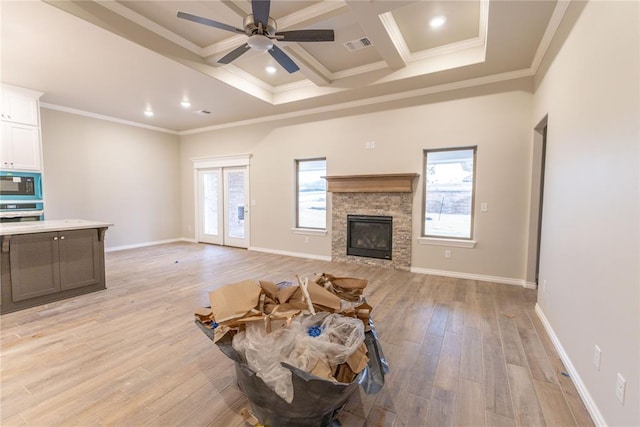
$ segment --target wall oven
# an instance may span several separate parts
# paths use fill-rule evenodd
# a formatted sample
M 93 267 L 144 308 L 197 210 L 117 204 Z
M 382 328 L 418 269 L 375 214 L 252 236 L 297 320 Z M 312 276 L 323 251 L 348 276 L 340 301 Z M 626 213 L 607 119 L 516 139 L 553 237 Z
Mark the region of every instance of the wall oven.
M 42 202 L 14 202 L 8 203 L 0 202 L 0 223 L 17 222 L 21 222 L 40 221 L 44 220 L 44 211 Z
M 0 171 L 0 201 L 42 201 L 42 177 L 40 173 L 34 172 L 22 172 Z
M 22 172 L 6 171 L 4 170 L 0 172 L 0 223 L 40 221 L 44 220 L 44 210 L 42 198 L 42 177 L 40 173 L 36 172 Z

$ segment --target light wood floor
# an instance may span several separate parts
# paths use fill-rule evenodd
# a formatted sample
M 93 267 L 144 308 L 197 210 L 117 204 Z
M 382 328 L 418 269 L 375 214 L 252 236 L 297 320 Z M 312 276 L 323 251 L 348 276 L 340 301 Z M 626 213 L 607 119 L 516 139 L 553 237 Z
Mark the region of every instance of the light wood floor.
M 108 290 L 1 316 L 1 426 L 107 425 L 128 426 L 243 426 L 241 410 L 249 405 L 235 383 L 233 365 L 193 323 L 193 309 L 208 304 L 208 291 L 225 284 L 246 279 L 282 280 L 322 272 L 369 279 L 366 298 L 374 307 L 373 315 L 390 368 L 384 389 L 376 395 L 355 394 L 339 418 L 344 426 L 512 426 L 516 425 L 553 426 L 593 425 L 590 418 L 560 360 L 534 312 L 535 291 L 507 285 L 414 274 L 405 272 L 294 258 L 207 245 L 178 243 L 106 254 Z

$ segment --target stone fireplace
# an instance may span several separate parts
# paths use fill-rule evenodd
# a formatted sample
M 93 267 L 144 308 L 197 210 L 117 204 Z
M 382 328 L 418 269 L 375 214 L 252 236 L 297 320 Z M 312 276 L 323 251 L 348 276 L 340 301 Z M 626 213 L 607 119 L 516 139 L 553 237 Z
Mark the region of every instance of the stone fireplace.
M 327 176 L 328 188 L 332 202 L 332 260 L 337 261 L 405 270 L 409 270 L 411 266 L 413 192 L 413 181 L 419 174 L 391 174 L 389 175 L 371 175 Z M 390 260 L 383 257 L 373 257 L 366 250 L 355 256 L 351 249 L 347 254 L 349 225 L 348 216 L 389 218 L 391 223 L 391 237 Z M 379 241 L 380 237 L 369 233 L 379 233 L 380 224 L 369 230 L 360 230 L 360 242 L 355 244 L 365 250 L 369 246 L 383 246 Z

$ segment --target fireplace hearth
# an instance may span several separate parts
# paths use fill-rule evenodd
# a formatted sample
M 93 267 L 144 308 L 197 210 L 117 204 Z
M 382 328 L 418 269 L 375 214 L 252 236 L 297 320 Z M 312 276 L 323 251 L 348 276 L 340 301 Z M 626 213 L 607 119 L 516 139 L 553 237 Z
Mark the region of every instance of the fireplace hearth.
M 393 220 L 391 216 L 353 215 L 347 215 L 347 247 L 346 251 L 347 255 L 392 260 L 392 246 Z

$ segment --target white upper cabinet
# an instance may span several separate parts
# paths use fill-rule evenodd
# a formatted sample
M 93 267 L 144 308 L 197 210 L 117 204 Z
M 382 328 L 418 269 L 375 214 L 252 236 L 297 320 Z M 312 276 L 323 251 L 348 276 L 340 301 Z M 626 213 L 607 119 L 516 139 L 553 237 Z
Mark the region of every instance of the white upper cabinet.
M 2 102 L 1 119 L 4 121 L 39 126 L 39 104 L 38 100 L 41 95 L 41 93 L 6 85 L 2 85 L 2 93 L 1 91 Z
M 42 93 L 8 85 L 2 84 L 1 101 L 2 140 L 0 142 L 0 168 L 18 170 L 42 170 L 39 110 L 39 98 Z
M 29 98 L 24 96 L 3 90 L 2 97 L 2 110 L 1 117 L 3 121 L 7 121 L 37 126 L 39 124 L 38 103 L 38 99 Z
M 0 169 L 28 170 L 41 170 L 41 157 L 39 127 L 34 126 L 24 125 L 17 123 L 2 122 L 2 132 L 1 157 Z

